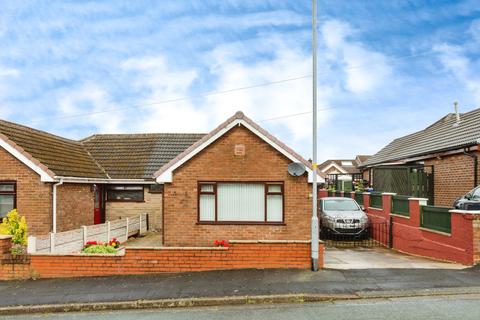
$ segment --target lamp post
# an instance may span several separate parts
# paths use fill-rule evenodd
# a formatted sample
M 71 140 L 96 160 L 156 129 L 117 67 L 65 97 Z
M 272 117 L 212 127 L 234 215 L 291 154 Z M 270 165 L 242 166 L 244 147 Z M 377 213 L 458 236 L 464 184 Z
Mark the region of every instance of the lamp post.
M 311 249 L 312 271 L 318 271 L 319 267 L 318 261 L 319 259 L 319 224 L 317 210 L 317 155 L 317 0 L 312 0 L 312 54 L 313 82 L 312 80 L 313 88 L 313 140 L 313 146 L 312 169 L 313 178 L 312 189 L 312 201 L 311 234 Z

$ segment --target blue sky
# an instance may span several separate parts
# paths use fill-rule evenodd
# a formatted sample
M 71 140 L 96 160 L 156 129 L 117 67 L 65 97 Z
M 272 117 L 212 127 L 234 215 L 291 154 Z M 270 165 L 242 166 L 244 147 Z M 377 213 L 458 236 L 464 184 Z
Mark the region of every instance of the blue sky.
M 95 133 L 143 132 L 207 132 L 240 109 L 306 157 L 310 158 L 311 113 L 286 118 L 281 116 L 307 112 L 311 109 L 311 33 L 311 0 L 166 1 L 30 1 L 2 0 L 0 11 L 0 118 L 20 123 L 75 139 Z M 372 154 L 395 138 L 423 128 L 452 110 L 453 101 L 458 100 L 462 112 L 477 108 L 480 102 L 480 7 L 477 1 L 387 1 L 319 0 L 319 158 L 350 158 L 358 154 Z M 301 78 L 273 85 L 212 95 L 201 95 L 206 92 L 216 92 L 292 78 Z

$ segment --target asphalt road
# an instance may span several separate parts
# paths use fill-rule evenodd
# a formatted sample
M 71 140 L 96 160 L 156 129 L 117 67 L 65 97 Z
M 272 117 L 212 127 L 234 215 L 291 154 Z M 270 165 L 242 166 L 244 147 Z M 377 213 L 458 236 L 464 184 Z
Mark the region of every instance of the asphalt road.
M 391 320 L 420 319 L 424 320 L 433 319 L 437 320 L 448 319 L 480 319 L 480 307 L 479 303 L 480 295 L 457 295 L 455 296 L 446 296 L 367 300 L 296 304 L 276 305 L 224 306 L 226 307 L 152 310 L 85 313 L 77 313 L 7 317 L 1 318 L 10 320 L 43 319 L 96 319 L 101 320 L 105 319 L 122 320 L 132 319 L 141 320 L 150 320 L 154 319 L 167 320 L 195 319 L 200 320 L 230 319 L 228 320 L 247 319 L 281 320 L 286 319 L 343 319 L 362 320 L 387 319 Z

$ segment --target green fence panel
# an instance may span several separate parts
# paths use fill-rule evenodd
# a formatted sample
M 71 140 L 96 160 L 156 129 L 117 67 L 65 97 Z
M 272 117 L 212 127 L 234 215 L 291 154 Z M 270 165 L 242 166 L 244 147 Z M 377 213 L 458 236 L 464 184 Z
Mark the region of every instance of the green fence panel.
M 351 192 L 344 191 L 344 197 L 347 198 L 351 198 Z
M 334 195 L 334 191 L 328 191 L 328 197 L 333 197 Z
M 451 233 L 451 213 L 449 212 L 452 208 L 447 207 L 425 206 L 421 206 L 421 227 L 433 230 L 447 233 Z
M 363 193 L 361 192 L 355 192 L 355 200 L 359 205 L 363 205 L 364 204 L 363 199 Z
M 410 216 L 409 205 L 409 197 L 407 196 L 399 196 L 397 195 L 392 197 L 392 213 L 404 216 Z
M 383 201 L 382 194 L 380 193 L 371 193 L 370 196 L 370 207 L 383 209 Z
M 341 197 L 342 195 L 340 191 L 336 191 L 335 193 L 335 197 Z

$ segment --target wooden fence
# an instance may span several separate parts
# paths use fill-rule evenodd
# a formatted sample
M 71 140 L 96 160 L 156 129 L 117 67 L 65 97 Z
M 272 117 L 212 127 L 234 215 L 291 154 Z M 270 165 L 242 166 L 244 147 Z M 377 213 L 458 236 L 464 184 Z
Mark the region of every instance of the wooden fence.
M 147 214 L 142 214 L 133 218 L 126 218 L 95 225 L 80 227 L 82 228 L 56 233 L 51 233 L 48 235 L 36 237 L 32 236 L 28 237 L 28 253 L 78 253 L 84 246 L 85 242 L 92 241 L 107 242 L 114 238 L 121 242 L 126 242 L 129 237 L 136 234 L 141 234 L 147 231 L 148 227 L 148 218 Z

